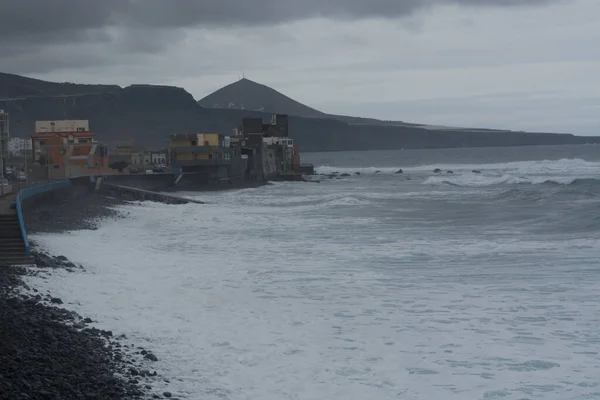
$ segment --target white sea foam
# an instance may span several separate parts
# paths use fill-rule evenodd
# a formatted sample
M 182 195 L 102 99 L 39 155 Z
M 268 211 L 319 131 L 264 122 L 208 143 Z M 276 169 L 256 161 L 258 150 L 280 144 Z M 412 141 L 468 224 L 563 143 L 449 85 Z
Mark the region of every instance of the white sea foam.
M 210 202 L 204 205 L 165 205 L 149 202 L 120 207 L 130 214 L 128 218 L 105 221 L 97 230 L 71 233 L 31 235 L 40 246 L 84 265 L 86 272 L 57 272 L 46 279 L 30 276 L 31 285 L 51 291 L 73 309 L 98 321 L 98 327 L 126 334 L 132 343 L 151 349 L 160 360 L 151 366 L 172 383 L 155 383 L 155 392 L 170 391 L 177 397 L 192 399 L 358 399 L 504 399 L 541 398 L 558 400 L 592 398 L 600 392 L 597 377 L 600 312 L 598 308 L 598 235 L 536 235 L 526 227 L 504 224 L 502 214 L 492 223 L 471 220 L 463 228 L 453 223 L 487 204 L 471 203 L 463 217 L 461 199 L 448 193 L 476 193 L 488 189 L 438 188 L 412 181 L 396 185 L 390 177 L 383 183 L 334 182 L 319 184 L 288 183 L 256 189 L 218 193 L 187 194 Z M 545 168 L 549 176 L 558 167 L 509 163 L 511 168 Z M 560 161 L 582 170 L 590 166 L 577 161 Z M 437 208 L 424 212 L 427 199 Z M 415 210 L 405 213 L 406 201 Z M 538 208 L 520 210 L 524 215 Z M 556 176 L 576 174 L 570 170 Z M 376 207 L 383 201 L 389 208 Z
M 495 173 L 502 172 L 509 172 L 518 175 L 525 175 L 529 174 L 538 175 L 561 175 L 565 173 L 588 176 L 593 175 L 597 176 L 600 172 L 600 162 L 592 162 L 579 159 L 561 159 L 559 160 L 523 161 L 518 162 L 479 164 L 435 164 L 419 166 L 372 167 L 348 167 L 320 166 L 316 168 L 316 172 L 320 174 L 328 174 L 336 172 L 353 174 L 359 172 L 362 174 L 373 174 L 377 172 L 387 174 L 396 173 L 400 168 L 405 172 L 425 172 L 430 173 L 437 168 L 445 172 L 451 170 L 454 172 L 470 172 L 476 170 Z

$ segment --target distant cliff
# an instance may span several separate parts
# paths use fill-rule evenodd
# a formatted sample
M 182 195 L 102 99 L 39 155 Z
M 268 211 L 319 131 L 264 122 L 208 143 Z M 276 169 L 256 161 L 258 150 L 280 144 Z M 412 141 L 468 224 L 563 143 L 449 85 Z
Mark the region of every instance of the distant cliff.
M 113 92 L 121 89 L 118 85 L 92 85 L 68 83 L 55 83 L 21 76 L 13 74 L 0 73 L 0 99 L 19 97 L 70 95 L 77 95 L 95 93 Z
M 219 108 L 206 108 L 199 105 L 190 93 L 181 88 L 165 86 L 135 85 L 123 88 L 111 85 L 77 85 L 45 82 L 7 74 L 0 74 L 0 93 L 8 94 L 0 98 L 0 109 L 4 109 L 11 114 L 11 134 L 15 136 L 28 136 L 33 133 L 35 120 L 56 119 L 90 119 L 90 126 L 100 140 L 112 145 L 132 140 L 149 148 L 167 145 L 169 133 L 221 132 L 229 135 L 244 117 L 259 116 L 268 119 L 273 111 L 290 114 L 290 134 L 304 151 L 325 151 L 465 147 L 559 144 L 600 143 L 600 138 L 578 137 L 568 134 L 556 134 L 501 131 L 428 129 L 417 125 L 348 117 L 338 117 L 321 113 L 308 116 L 297 116 L 291 111 L 304 112 L 320 111 L 299 107 L 300 103 L 291 103 L 295 109 L 278 108 L 263 111 L 242 110 L 231 107 Z

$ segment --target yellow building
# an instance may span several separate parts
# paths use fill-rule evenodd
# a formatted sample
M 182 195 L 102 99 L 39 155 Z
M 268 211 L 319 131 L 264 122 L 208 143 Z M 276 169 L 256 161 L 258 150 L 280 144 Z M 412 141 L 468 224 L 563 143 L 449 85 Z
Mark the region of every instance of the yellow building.
M 217 133 L 203 133 L 201 134 L 177 135 L 171 135 L 171 142 L 170 147 L 189 147 L 194 146 L 217 147 L 221 147 L 221 135 Z
M 170 146 L 169 151 L 172 164 L 176 165 L 180 162 L 190 162 L 199 161 L 199 163 L 205 163 L 209 160 L 215 163 L 228 157 L 223 154 L 223 144 L 224 140 L 223 136 L 217 133 L 203 133 L 199 134 L 182 134 L 178 135 L 174 134 L 170 136 Z

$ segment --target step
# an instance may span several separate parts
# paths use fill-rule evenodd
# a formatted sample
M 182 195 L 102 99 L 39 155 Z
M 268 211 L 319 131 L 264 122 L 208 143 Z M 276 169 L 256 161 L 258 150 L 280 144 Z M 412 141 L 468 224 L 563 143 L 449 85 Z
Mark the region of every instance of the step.
M 24 244 L 24 239 L 20 236 L 16 237 L 6 238 L 0 238 L 0 249 L 4 246 L 8 246 L 18 244 Z
M 0 266 L 9 266 L 30 265 L 35 265 L 35 261 L 31 258 L 21 258 L 23 259 L 5 260 L 0 259 Z
M 3 245 L 0 245 L 0 256 L 1 256 L 5 253 L 12 251 L 10 250 L 18 249 L 24 251 L 25 249 L 24 243 L 20 242 L 22 243 L 15 243 Z

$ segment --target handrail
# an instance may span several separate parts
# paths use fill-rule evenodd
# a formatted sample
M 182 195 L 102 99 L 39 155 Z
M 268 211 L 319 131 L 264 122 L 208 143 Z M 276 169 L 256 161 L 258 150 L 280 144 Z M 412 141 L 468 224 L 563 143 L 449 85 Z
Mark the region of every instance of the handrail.
M 25 246 L 26 254 L 30 254 L 30 247 L 27 236 L 22 209 L 22 200 L 47 192 L 69 187 L 73 186 L 69 180 L 64 181 L 59 181 L 20 190 L 16 199 L 16 209 L 20 227 L 21 233 Z

